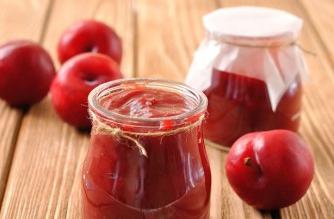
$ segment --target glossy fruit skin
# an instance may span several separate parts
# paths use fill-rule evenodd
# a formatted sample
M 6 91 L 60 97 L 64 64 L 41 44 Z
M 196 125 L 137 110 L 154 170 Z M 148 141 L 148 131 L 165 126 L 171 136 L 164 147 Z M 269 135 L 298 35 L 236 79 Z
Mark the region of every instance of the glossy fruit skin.
M 286 130 L 271 130 L 273 131 L 257 132 L 244 135 L 235 142 L 228 154 L 225 167 L 228 180 L 230 184 L 239 197 L 252 206 L 256 208 L 265 210 L 276 209 L 286 207 L 298 201 L 306 192 L 312 180 L 314 172 L 314 164 L 312 156 L 307 146 L 296 133 Z
M 69 29 L 65 30 L 58 43 L 58 57 L 60 62 L 63 63 L 70 58 L 81 53 L 91 52 L 104 54 L 111 57 L 113 59 L 119 64 L 121 63 L 122 53 L 122 43 L 120 38 L 111 27 L 101 22 L 96 21 L 92 20 L 82 20 L 72 25 Z
M 47 95 L 50 86 L 55 75 L 55 69 L 52 60 L 47 51 L 36 43 L 24 40 L 19 40 L 15 41 L 12 41 L 0 46 L 0 97 L 12 106 L 22 106 L 31 105 L 40 101 Z
M 91 126 L 87 109 L 88 102 L 87 101 L 87 97 L 91 90 L 100 84 L 109 81 L 122 78 L 122 76 L 117 63 L 113 61 L 110 57 L 101 54 L 87 53 L 85 54 L 81 54 L 70 59 L 61 67 L 51 87 L 51 93 L 52 103 L 57 113 L 65 122 L 81 129 L 89 129 Z

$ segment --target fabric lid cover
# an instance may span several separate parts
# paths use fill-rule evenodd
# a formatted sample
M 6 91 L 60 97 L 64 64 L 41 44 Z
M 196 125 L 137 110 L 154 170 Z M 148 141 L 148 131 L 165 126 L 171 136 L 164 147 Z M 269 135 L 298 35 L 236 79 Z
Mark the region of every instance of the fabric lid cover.
M 285 11 L 275 9 L 260 7 L 249 7 L 233 7 L 220 9 L 207 14 L 203 19 L 204 26 L 207 32 L 216 36 L 217 37 L 221 37 L 228 40 L 233 40 L 234 37 L 238 40 L 249 40 L 247 41 L 261 40 L 266 41 L 274 38 L 277 40 L 282 39 L 289 39 L 294 42 L 297 38 L 302 27 L 303 22 L 300 18 Z

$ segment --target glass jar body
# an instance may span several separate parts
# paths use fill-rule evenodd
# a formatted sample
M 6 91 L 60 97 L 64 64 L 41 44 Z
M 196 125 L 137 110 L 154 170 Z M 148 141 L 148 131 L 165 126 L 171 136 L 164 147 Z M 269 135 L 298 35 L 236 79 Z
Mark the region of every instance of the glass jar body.
M 148 154 L 147 158 L 139 153 L 131 141 L 119 139 L 112 135 L 92 133 L 91 144 L 83 169 L 83 184 L 84 214 L 86 219 L 109 218 L 126 218 L 130 219 L 141 218 L 166 218 L 181 219 L 208 218 L 211 180 L 211 176 L 202 135 L 202 127 L 196 127 L 191 130 L 167 136 L 141 137 L 140 140 Z
M 205 137 L 213 142 L 218 143 L 217 147 L 231 147 L 234 142 L 243 135 L 250 132 L 277 129 L 285 129 L 297 131 L 299 125 L 302 94 L 302 82 L 308 75 L 308 70 L 302 51 L 297 42 L 303 23 L 302 19 L 285 11 L 270 8 L 260 7 L 242 6 L 238 7 L 222 8 L 211 12 L 203 17 L 203 22 L 206 34 L 204 39 L 196 51 L 186 79 L 187 84 L 204 92 L 208 98 L 208 118 L 205 124 Z
M 247 133 L 257 131 L 262 131 L 274 129 L 287 129 L 293 131 L 297 131 L 300 123 L 300 113 L 302 102 L 302 84 L 299 74 L 288 87 L 279 102 L 275 110 L 272 109 L 267 89 L 265 82 L 257 79 L 241 75 L 236 72 L 229 72 L 213 69 L 210 87 L 204 91 L 208 98 L 208 118 L 205 125 L 205 137 L 214 142 L 225 146 L 230 147 L 233 143 L 238 138 Z

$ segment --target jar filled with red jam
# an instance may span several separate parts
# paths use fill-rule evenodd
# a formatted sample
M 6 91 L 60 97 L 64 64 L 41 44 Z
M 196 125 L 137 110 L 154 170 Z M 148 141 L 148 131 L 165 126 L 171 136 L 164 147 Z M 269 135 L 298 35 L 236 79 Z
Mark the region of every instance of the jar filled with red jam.
M 231 7 L 217 10 L 205 16 L 203 20 L 206 31 L 206 37 L 196 52 L 186 80 L 187 84 L 203 91 L 208 99 L 208 118 L 205 123 L 204 134 L 207 139 L 222 146 L 229 147 L 241 136 L 250 132 L 277 129 L 285 129 L 297 131 L 299 126 L 302 100 L 302 81 L 306 75 L 306 67 L 302 53 L 296 43 L 300 31 L 302 27 L 302 20 L 296 16 L 280 10 L 259 7 Z
M 155 219 L 159 218 L 168 219 L 208 219 L 211 184 L 211 175 L 203 138 L 202 122 L 205 116 L 207 105 L 207 98 L 202 92 L 196 91 L 185 85 L 178 83 L 158 80 L 140 79 L 122 79 L 103 84 L 94 89 L 89 96 L 89 108 L 93 124 L 91 135 L 91 145 L 84 163 L 82 181 L 84 219 L 137 219 L 148 218 Z

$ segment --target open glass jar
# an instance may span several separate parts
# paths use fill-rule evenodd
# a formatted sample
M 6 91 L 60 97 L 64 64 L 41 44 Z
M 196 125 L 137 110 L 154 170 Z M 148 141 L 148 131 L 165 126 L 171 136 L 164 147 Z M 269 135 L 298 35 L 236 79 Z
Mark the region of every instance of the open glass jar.
M 93 123 L 91 138 L 91 145 L 84 163 L 82 180 L 84 209 L 84 219 L 116 218 L 136 219 L 141 218 L 188 219 L 209 219 L 209 205 L 211 186 L 211 175 L 203 138 L 202 125 L 207 106 L 207 99 L 203 93 L 195 91 L 187 86 L 179 83 L 158 80 L 142 79 L 122 79 L 103 84 L 94 89 L 89 96 L 89 108 Z
M 203 91 L 208 96 L 208 118 L 205 125 L 205 137 L 210 140 L 222 146 L 230 147 L 237 138 L 249 132 L 276 129 L 285 129 L 297 131 L 299 125 L 302 95 L 302 81 L 306 75 L 306 67 L 302 53 L 296 43 L 300 31 L 302 27 L 302 19 L 286 12 L 274 9 L 255 7 L 234 7 L 220 9 L 205 16 L 203 20 L 207 35 L 196 52 L 194 59 L 189 71 L 186 83 Z

